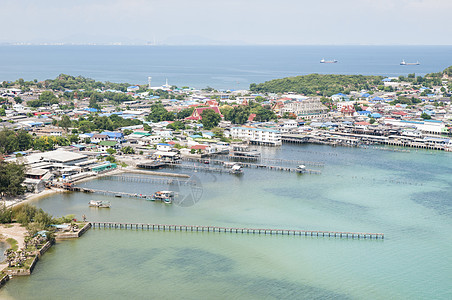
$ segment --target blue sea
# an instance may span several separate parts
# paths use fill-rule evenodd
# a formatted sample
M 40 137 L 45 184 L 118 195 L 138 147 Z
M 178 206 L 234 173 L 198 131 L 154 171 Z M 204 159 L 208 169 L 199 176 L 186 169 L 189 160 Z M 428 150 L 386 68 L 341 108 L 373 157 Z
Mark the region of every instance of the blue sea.
M 314 73 L 327 74 L 352 74 L 394 76 L 405 75 L 412 73 L 419 75 L 441 71 L 452 64 L 452 46 L 0 46 L 0 81 L 22 78 L 26 80 L 36 80 L 52 79 L 62 73 L 76 76 L 80 75 L 102 81 L 125 82 L 132 84 L 147 84 L 148 77 L 152 77 L 152 86 L 160 86 L 168 79 L 169 84 L 202 88 L 209 86 L 219 89 L 247 89 L 251 83 L 259 83 L 273 79 Z M 322 58 L 339 60 L 337 64 L 320 64 Z M 400 66 L 402 58 L 407 62 L 421 62 L 416 66 Z
M 78 193 L 56 194 L 33 203 L 56 216 L 75 214 L 78 219 L 84 214 L 90 221 L 110 221 L 165 224 L 212 225 L 230 227 L 295 229 L 366 232 L 382 232 L 386 237 L 382 240 L 218 233 L 151 231 L 136 229 L 91 229 L 78 240 L 60 241 L 43 256 L 30 277 L 15 277 L 0 290 L 0 299 L 292 299 L 452 299 L 452 197 L 452 153 L 428 151 L 395 152 L 370 149 L 306 145 L 284 145 L 272 148 L 257 147 L 265 158 L 325 162 L 323 167 L 309 166 L 322 171 L 321 175 L 304 175 L 264 169 L 245 169 L 242 177 L 227 174 L 181 171 L 192 176 L 202 191 L 192 206 L 171 205 L 134 198 L 120 198 L 96 194 Z M 114 180 L 111 176 L 80 184 L 87 188 L 148 194 L 161 190 L 177 190 L 180 197 L 191 193 L 188 187 Z M 111 201 L 111 209 L 98 209 L 87 207 L 91 199 Z M 148 175 L 128 174 L 144 178 Z

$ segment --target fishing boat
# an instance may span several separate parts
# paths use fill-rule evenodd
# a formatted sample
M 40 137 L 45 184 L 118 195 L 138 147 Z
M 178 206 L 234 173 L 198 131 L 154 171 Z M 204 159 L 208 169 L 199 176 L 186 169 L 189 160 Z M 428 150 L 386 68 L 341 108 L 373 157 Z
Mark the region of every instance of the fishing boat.
M 108 201 L 95 200 L 91 200 L 89 203 L 89 207 L 104 208 L 109 208 L 111 207 L 111 203 Z
M 175 195 L 176 194 L 172 191 L 158 191 L 151 196 L 153 197 L 149 200 L 156 201 L 160 201 L 165 203 L 170 204 L 173 202 Z
M 296 170 L 297 173 L 305 173 L 306 171 L 306 166 L 304 165 L 299 165 Z
M 405 60 L 402 60 L 400 63 L 400 65 L 419 65 L 421 64 L 417 61 L 418 62 L 409 63 L 411 62 L 405 62 Z
M 339 62 L 335 59 L 331 60 L 325 60 L 324 57 L 321 61 L 320 59 L 320 63 L 336 63 Z
M 230 172 L 232 174 L 243 174 L 243 170 L 241 166 L 237 164 L 236 164 L 232 166 Z

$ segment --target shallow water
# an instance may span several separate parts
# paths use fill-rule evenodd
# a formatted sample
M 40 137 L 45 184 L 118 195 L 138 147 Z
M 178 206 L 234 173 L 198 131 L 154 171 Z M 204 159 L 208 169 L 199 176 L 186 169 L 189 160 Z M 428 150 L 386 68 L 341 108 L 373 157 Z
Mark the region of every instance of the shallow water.
M 314 146 L 285 145 L 279 148 L 259 148 L 266 157 L 326 162 L 324 167 L 311 167 L 322 170 L 322 175 L 300 175 L 277 171 L 246 169 L 244 175 L 193 173 L 202 184 L 202 197 L 194 205 L 187 207 L 170 205 L 132 198 L 119 198 L 81 193 L 59 194 L 37 201 L 36 205 L 57 216 L 73 213 L 79 218 L 84 213 L 89 220 L 228 226 L 235 227 L 272 228 L 369 232 L 385 232 L 385 240 L 375 240 L 212 233 L 159 232 L 117 229 L 91 229 L 81 239 L 60 242 L 42 257 L 31 278 L 13 278 L 0 292 L 0 298 L 10 297 L 17 299 L 105 298 L 118 299 L 129 297 L 136 299 L 178 299 L 222 298 L 231 299 L 335 299 L 339 298 L 376 299 L 400 298 L 413 299 L 451 299 L 452 259 L 451 216 L 452 154 L 440 152 L 414 151 L 405 153 L 366 149 Z M 88 187 L 146 194 L 173 187 L 162 185 L 112 181 L 107 178 L 84 183 Z M 90 199 L 103 199 L 111 201 L 112 209 L 90 209 L 87 204 Z M 191 191 L 182 185 L 179 190 L 180 198 Z

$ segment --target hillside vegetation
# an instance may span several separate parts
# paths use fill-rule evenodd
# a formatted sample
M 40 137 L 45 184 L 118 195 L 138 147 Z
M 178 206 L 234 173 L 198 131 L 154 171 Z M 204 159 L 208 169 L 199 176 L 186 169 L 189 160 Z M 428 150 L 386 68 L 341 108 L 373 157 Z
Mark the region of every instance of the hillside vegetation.
M 263 83 L 257 84 L 254 83 L 250 85 L 250 90 L 254 92 L 263 93 L 284 93 L 291 92 L 309 95 L 315 95 L 330 96 L 339 92 L 346 93 L 352 90 L 359 90 L 363 89 L 368 90 L 373 86 L 381 84 L 382 76 L 347 75 L 337 75 L 329 74 L 325 75 L 319 74 L 311 74 L 307 75 L 271 80 Z

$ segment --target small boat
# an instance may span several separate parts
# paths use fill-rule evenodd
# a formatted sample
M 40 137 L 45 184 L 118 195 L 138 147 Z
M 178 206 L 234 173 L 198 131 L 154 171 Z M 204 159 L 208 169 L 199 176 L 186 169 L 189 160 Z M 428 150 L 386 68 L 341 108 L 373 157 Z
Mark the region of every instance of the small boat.
M 400 65 L 420 65 L 420 63 L 418 61 L 413 63 L 405 62 L 405 60 L 402 60 L 400 63 Z
M 324 57 L 321 61 L 320 59 L 320 63 L 336 63 L 339 62 L 335 59 L 331 60 L 325 60 Z
M 296 170 L 296 172 L 301 173 L 305 173 L 306 171 L 306 166 L 304 165 L 299 165 Z
M 232 174 L 243 174 L 243 171 L 241 166 L 237 164 L 236 164 L 232 166 L 230 172 Z
M 104 208 L 109 208 L 111 207 L 111 203 L 108 201 L 92 200 L 89 202 L 89 206 L 91 207 Z
M 172 191 L 159 191 L 155 193 L 154 193 L 151 199 L 149 200 L 156 201 L 161 201 L 165 203 L 170 204 L 172 203 L 175 197 L 175 193 Z

